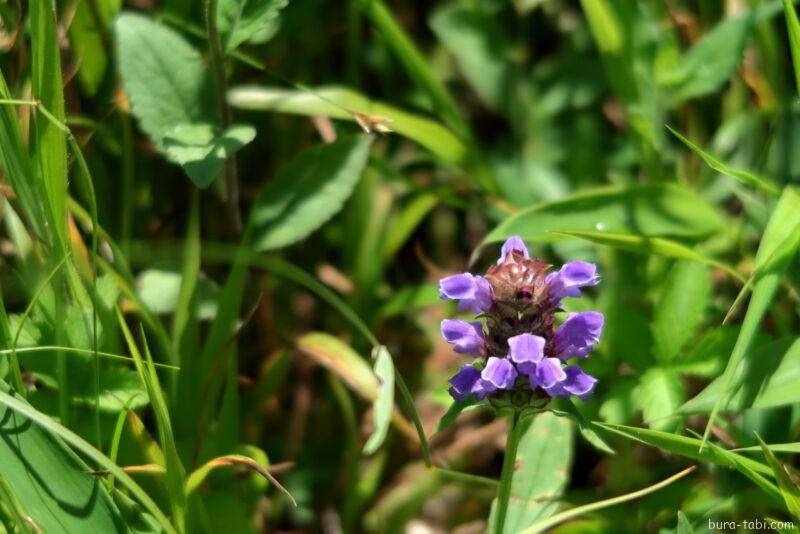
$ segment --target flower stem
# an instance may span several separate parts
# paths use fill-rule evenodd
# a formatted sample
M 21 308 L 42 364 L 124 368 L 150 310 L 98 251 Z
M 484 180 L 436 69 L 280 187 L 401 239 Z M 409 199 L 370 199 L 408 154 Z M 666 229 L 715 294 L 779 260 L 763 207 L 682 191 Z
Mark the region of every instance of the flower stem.
M 507 439 L 499 488 L 498 490 L 494 529 L 493 530 L 494 534 L 503 534 L 512 485 L 513 476 L 515 469 L 517 448 L 521 437 L 520 413 L 516 410 L 510 415 Z

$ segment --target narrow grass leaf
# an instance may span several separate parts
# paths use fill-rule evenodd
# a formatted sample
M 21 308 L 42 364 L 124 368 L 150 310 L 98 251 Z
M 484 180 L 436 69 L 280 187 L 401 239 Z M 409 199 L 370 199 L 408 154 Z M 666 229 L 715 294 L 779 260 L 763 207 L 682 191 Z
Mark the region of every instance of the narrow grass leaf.
M 389 125 L 394 132 L 416 142 L 447 163 L 463 165 L 468 162 L 469 155 L 467 146 L 446 127 L 439 122 L 383 102 L 372 100 L 352 89 L 332 86 L 314 88 L 308 91 L 290 90 L 260 86 L 235 87 L 229 91 L 229 101 L 233 107 L 249 110 L 259 110 L 308 116 L 324 115 L 328 117 L 356 122 L 356 114 L 384 117 L 390 120 Z
M 554 515 L 544 520 L 538 522 L 521 532 L 521 534 L 533 534 L 545 531 L 563 522 L 586 514 L 594 511 L 606 508 L 645 496 L 661 489 L 694 471 L 695 467 L 690 467 L 658 483 L 643 489 L 617 497 L 600 501 L 585 505 L 576 507 Z
M 770 180 L 749 171 L 732 167 L 724 163 L 709 153 L 705 151 L 670 126 L 666 126 L 670 132 L 696 154 L 712 169 L 720 173 L 735 179 L 747 186 L 756 188 L 775 196 L 780 195 L 780 189 Z
M 764 455 L 772 469 L 784 500 L 788 510 L 794 517 L 800 519 L 800 486 L 797 481 L 800 479 L 791 466 L 780 461 L 757 433 L 756 437 L 760 445 Z
M 783 0 L 783 4 L 789 37 L 789 41 L 793 67 L 795 75 L 796 88 L 800 95 L 800 21 L 794 6 L 792 0 Z
M 770 305 L 788 265 L 795 256 L 800 245 L 800 196 L 792 187 L 787 187 L 783 192 L 771 216 L 763 235 L 755 260 L 755 271 L 761 273 L 753 288 L 753 293 L 742 326 L 739 337 L 721 379 L 721 393 L 712 408 L 703 438 L 705 443 L 719 411 L 728 400 L 729 393 L 735 384 L 734 379 L 735 372 L 749 353 L 763 317 Z

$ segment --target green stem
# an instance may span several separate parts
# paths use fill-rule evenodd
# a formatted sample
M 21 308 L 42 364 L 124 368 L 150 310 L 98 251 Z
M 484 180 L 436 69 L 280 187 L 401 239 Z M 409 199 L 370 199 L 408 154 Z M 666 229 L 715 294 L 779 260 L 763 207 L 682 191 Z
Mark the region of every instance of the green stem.
M 227 101 L 227 85 L 224 61 L 217 22 L 218 0 L 205 0 L 205 6 L 206 28 L 211 59 L 211 67 L 216 85 L 220 119 L 220 124 L 223 131 L 229 128 L 232 122 L 232 113 Z M 235 156 L 231 156 L 225 161 L 223 169 L 226 191 L 226 198 L 231 224 L 234 232 L 238 237 L 242 231 L 242 223 L 239 205 L 239 189 Z
M 513 476 L 515 469 L 517 449 L 521 436 L 520 414 L 516 410 L 510 417 L 508 431 L 506 447 L 504 457 L 500 482 L 497 499 L 494 534 L 503 534 L 512 485 Z
M 395 381 L 398 388 L 404 401 L 407 405 L 411 413 L 414 424 L 419 437 L 422 454 L 424 462 L 427 467 L 432 467 L 432 463 L 429 445 L 421 421 L 417 412 L 413 398 L 404 381 L 399 371 L 395 367 Z

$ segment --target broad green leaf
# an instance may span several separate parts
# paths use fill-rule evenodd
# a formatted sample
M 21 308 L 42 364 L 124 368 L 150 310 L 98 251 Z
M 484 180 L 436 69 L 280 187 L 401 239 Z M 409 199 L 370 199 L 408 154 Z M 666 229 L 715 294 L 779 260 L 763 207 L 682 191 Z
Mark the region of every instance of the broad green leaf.
M 773 195 L 780 195 L 780 190 L 771 180 L 757 175 L 749 171 L 732 167 L 724 163 L 689 140 L 677 131 L 667 125 L 668 130 L 691 150 L 696 154 L 712 169 L 720 173 L 734 178 L 745 185 L 759 189 Z
M 527 241 L 548 242 L 559 238 L 552 231 L 592 231 L 653 236 L 701 237 L 720 231 L 725 224 L 719 213 L 702 198 L 685 188 L 666 185 L 633 185 L 606 187 L 580 192 L 556 201 L 538 204 L 512 215 L 491 231 L 483 240 L 483 245 L 504 241 L 509 235 L 519 235 Z
M 553 231 L 554 234 L 578 238 L 619 249 L 646 255 L 656 255 L 678 259 L 690 260 L 721 268 L 739 280 L 743 281 L 746 279 L 732 267 L 724 263 L 703 255 L 689 247 L 678 242 L 658 237 L 650 237 L 631 234 L 617 234 L 600 231 Z
M 268 111 L 310 116 L 322 115 L 338 119 L 356 121 L 354 113 L 386 117 L 391 121 L 388 125 L 394 132 L 418 143 L 446 162 L 465 165 L 469 157 L 467 146 L 448 129 L 439 122 L 378 101 L 374 101 L 351 89 L 340 87 L 320 87 L 305 91 L 280 89 L 269 87 L 244 86 L 229 90 L 229 100 L 232 106 L 243 109 Z
M 705 332 L 700 338 L 684 351 L 679 354 L 677 358 L 670 362 L 669 367 L 679 373 L 712 378 L 718 377 L 724 369 L 727 359 L 734 347 L 739 333 L 739 328 L 735 326 L 722 326 Z
M 668 364 L 678 357 L 681 350 L 692 337 L 703 322 L 710 301 L 711 291 L 711 282 L 708 270 L 702 263 L 683 261 L 675 263 L 667 277 L 660 295 L 654 308 L 652 328 L 656 360 L 662 364 Z
M 510 98 L 512 65 L 509 60 L 510 48 L 504 29 L 489 10 L 482 8 L 480 4 L 469 6 L 457 3 L 449 3 L 437 9 L 430 18 L 429 23 L 433 31 L 446 48 L 455 58 L 464 76 L 482 100 L 489 108 L 497 111 L 505 109 Z
M 114 504 L 101 480 L 86 474 L 91 470 L 62 440 L 7 404 L 6 399 L 25 406 L 26 410 L 36 411 L 11 391 L 5 382 L 0 381 L 0 459 L 3 480 L 42 532 L 127 532 L 119 511 Z M 42 419 L 48 416 L 38 414 Z
M 281 10 L 288 5 L 288 0 L 221 0 L 218 5 L 217 18 L 222 50 L 227 54 L 233 52 L 238 46 L 247 41 L 267 26 L 274 22 L 279 15 Z
M 711 411 L 703 438 L 706 440 L 718 412 L 736 385 L 740 385 L 747 378 L 746 373 L 734 381 L 734 375 L 751 350 L 763 317 L 770 305 L 788 265 L 795 256 L 800 245 L 800 196 L 792 187 L 787 187 L 782 194 L 770 217 L 755 258 L 755 272 L 758 277 L 753 286 L 753 293 L 735 346 L 721 379 L 721 391 Z
M 164 267 L 145 269 L 138 274 L 136 281 L 137 293 L 148 309 L 157 314 L 170 314 L 175 312 L 178 306 L 182 277 L 177 269 Z M 217 311 L 217 306 L 220 290 L 211 280 L 201 273 L 197 279 L 195 311 L 197 318 L 205 320 L 213 319 Z
M 680 63 L 671 70 L 662 74 L 657 81 L 669 92 L 672 102 L 676 103 L 715 92 L 728 80 L 741 60 L 744 48 L 748 40 L 753 22 L 752 13 L 748 13 L 719 23 L 685 54 Z
M 373 404 L 373 432 L 363 448 L 363 452 L 369 455 L 377 451 L 384 441 L 393 418 L 394 404 L 394 363 L 391 355 L 384 345 L 373 349 L 374 372 L 380 383 L 377 397 Z
M 378 398 L 380 383 L 366 361 L 349 346 L 337 338 L 325 333 L 315 333 L 306 334 L 296 340 L 297 349 L 309 355 L 318 363 L 339 377 L 364 399 L 373 402 Z
M 89 493 L 83 495 L 83 499 L 75 502 L 78 514 L 85 514 L 87 502 L 95 502 L 97 506 L 103 506 L 105 491 L 98 480 L 86 477 L 87 466 L 64 446 L 63 442 L 75 448 L 101 468 L 109 471 L 143 506 L 158 522 L 163 530 L 170 534 L 176 534 L 176 530 L 154 502 L 131 477 L 101 452 L 72 431 L 38 411 L 22 400 L 8 392 L 8 387 L 4 382 L 0 382 L 0 405 L 6 408 L 7 416 L 0 418 L 7 423 L 17 428 L 21 423 L 29 421 L 33 425 L 26 425 L 23 432 L 16 432 L 0 442 L 0 447 L 10 443 L 12 447 L 15 441 L 14 435 L 23 435 L 27 437 L 42 436 L 55 444 L 52 448 L 44 444 L 39 447 L 33 445 L 25 450 L 32 454 L 37 450 L 44 457 L 32 465 L 37 466 L 52 465 L 49 460 L 58 458 L 72 463 L 71 469 L 77 469 L 75 480 L 71 481 L 66 491 L 49 495 L 60 499 L 52 510 L 56 510 L 61 506 L 70 504 L 72 496 L 81 496 L 88 487 Z M 70 480 L 64 470 L 70 464 L 59 462 L 56 468 L 51 470 L 52 478 L 66 480 Z M 14 453 L 17 463 L 22 462 L 17 447 Z M 30 473 L 21 474 L 30 482 Z M 60 513 L 57 518 L 60 522 L 65 519 Z M 24 460 L 25 465 L 29 465 L 30 457 Z M 36 428 L 39 433 L 33 434 L 31 428 Z M 14 465 L 3 461 L 4 467 Z M 40 487 L 33 490 L 37 493 L 43 490 Z M 115 525 L 109 532 L 117 531 Z M 52 531 L 59 532 L 61 528 L 57 528 Z M 71 513 L 76 513 L 76 509 L 72 509 Z M 56 446 L 60 447 L 61 451 L 56 450 Z M 57 482 L 47 479 L 46 482 Z M 4 469 L 3 475 L 8 476 Z
M 768 462 L 772 468 L 788 510 L 794 517 L 800 519 L 800 485 L 798 485 L 798 477 L 791 466 L 783 463 L 776 457 L 764 441 L 756 433 L 756 437 Z
M 789 41 L 796 83 L 796 90 L 800 95 L 800 22 L 793 4 L 792 0 L 783 0 L 783 4 L 789 37 Z
M 103 412 L 116 414 L 125 409 L 138 409 L 147 405 L 149 401 L 147 393 L 135 372 L 118 367 L 101 370 L 100 375 L 99 402 L 96 407 Z M 73 392 L 73 402 L 92 406 L 96 404 L 93 391 L 77 391 Z
M 674 419 L 667 418 L 676 412 L 684 399 L 683 388 L 679 376 L 671 370 L 658 367 L 652 367 L 641 378 L 636 397 L 643 411 L 644 419 L 651 428 L 659 430 L 672 430 L 678 425 Z
M 713 445 L 700 449 L 701 440 L 699 439 L 660 431 L 614 424 L 595 422 L 597 426 L 635 441 L 646 444 L 664 451 L 704 462 L 708 462 L 737 470 L 755 482 L 768 493 L 774 496 L 779 494 L 776 486 L 764 478 L 764 476 L 771 476 L 772 472 L 768 466 L 756 461 L 733 452 L 725 450 Z
M 168 158 L 172 161 L 182 166 L 189 177 L 198 187 L 204 188 L 212 184 L 220 174 L 226 160 L 255 138 L 256 132 L 252 126 L 236 124 L 221 133 L 211 124 L 204 123 L 178 125 L 164 136 L 163 142 Z
M 152 141 L 160 150 L 164 149 L 164 136 L 178 125 L 212 121 L 215 116 L 212 110 L 210 98 L 213 94 L 209 71 L 201 56 L 182 36 L 171 29 L 142 15 L 124 12 L 115 20 L 114 29 L 116 41 L 116 50 L 121 78 L 131 104 L 131 111 Z
M 284 166 L 261 190 L 255 199 L 250 218 L 250 227 L 253 247 L 259 251 L 281 248 L 303 239 L 326 222 L 341 209 L 345 201 L 350 195 L 367 163 L 371 140 L 370 136 L 357 136 L 338 140 L 334 143 L 319 146 L 305 151 Z
M 534 523 L 552 515 L 559 507 L 557 499 L 567 485 L 570 467 L 573 455 L 573 428 L 568 420 L 549 412 L 544 412 L 518 423 L 526 426 L 518 447 L 509 503 L 505 524 L 505 532 L 519 532 Z M 488 524 L 493 525 L 496 500 L 493 504 Z
M 122 0 L 97 0 L 93 2 L 80 2 L 77 6 L 74 17 L 69 29 L 73 53 L 77 56 L 80 66 L 78 72 L 78 78 L 85 93 L 89 95 L 95 95 L 104 77 L 109 60 L 103 33 L 110 22 L 119 11 L 122 4 Z M 99 28 L 95 16 L 101 17 Z M 97 14 L 91 11 L 96 8 Z
M 731 379 L 738 386 L 729 397 L 723 407 L 725 411 L 743 410 L 749 408 L 765 408 L 792 404 L 800 402 L 800 390 L 797 386 L 800 381 L 800 338 L 788 338 L 776 341 L 749 353 L 740 363 Z M 696 396 L 680 407 L 682 413 L 703 413 L 711 411 L 719 400 L 727 378 L 721 375 Z

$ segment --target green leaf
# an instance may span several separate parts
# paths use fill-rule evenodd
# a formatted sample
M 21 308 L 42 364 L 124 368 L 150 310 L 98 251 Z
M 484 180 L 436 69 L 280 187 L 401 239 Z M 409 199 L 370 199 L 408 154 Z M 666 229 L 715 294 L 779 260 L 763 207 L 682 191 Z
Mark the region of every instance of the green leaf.
M 94 2 L 79 2 L 69 29 L 73 53 L 77 56 L 80 66 L 78 72 L 78 78 L 85 93 L 89 95 L 95 95 L 104 77 L 108 63 L 108 52 L 105 45 L 103 33 L 110 21 L 121 9 L 122 0 L 98 0 Z M 100 17 L 100 28 L 92 11 L 96 6 L 97 10 L 96 15 Z
M 737 386 L 727 400 L 723 410 L 736 411 L 751 408 L 765 408 L 793 404 L 800 401 L 800 390 L 797 386 L 800 381 L 800 338 L 788 338 L 773 342 L 750 353 L 740 363 L 731 379 Z M 681 413 L 705 413 L 711 411 L 718 402 L 727 380 L 725 376 L 720 376 L 696 396 L 681 406 Z
M 720 173 L 734 178 L 745 185 L 759 189 L 773 195 L 780 195 L 780 189 L 770 180 L 749 171 L 732 167 L 722 162 L 712 155 L 705 151 L 678 132 L 669 126 L 666 126 L 668 130 L 691 150 L 696 154 L 712 169 Z
M 671 100 L 675 103 L 716 92 L 728 80 L 741 60 L 744 48 L 748 40 L 753 22 L 752 12 L 744 15 L 726 20 L 718 24 L 687 52 L 678 65 L 660 77 L 659 82 L 670 94 Z
M 643 412 L 644 418 L 651 428 L 659 430 L 673 430 L 677 425 L 677 421 L 665 418 L 675 413 L 680 406 L 684 398 L 683 388 L 678 375 L 669 369 L 655 367 L 648 370 L 640 379 L 637 398 Z
M 340 139 L 333 143 L 306 150 L 284 166 L 272 180 L 263 187 L 255 199 L 250 220 L 253 247 L 259 251 L 284 247 L 304 238 L 326 222 L 341 209 L 345 201 L 350 195 L 367 163 L 371 140 L 368 135 Z
M 614 424 L 596 422 L 595 425 L 635 441 L 688 458 L 711 463 L 734 469 L 753 481 L 768 494 L 774 497 L 779 496 L 779 492 L 776 486 L 764 477 L 772 474 L 769 467 L 759 462 L 713 445 L 700 449 L 701 440 L 693 438 L 660 431 Z
M 689 349 L 670 362 L 669 367 L 678 372 L 703 377 L 718 377 L 724 369 L 727 359 L 734 347 L 739 333 L 739 328 L 735 326 L 722 326 L 705 332 Z
M 40 101 L 51 117 L 63 123 L 65 119 L 65 109 L 63 88 L 61 76 L 60 51 L 55 19 L 56 12 L 53 0 L 34 0 L 29 3 L 30 11 L 31 51 L 31 84 L 32 96 Z M 35 166 L 39 171 L 39 180 L 43 187 L 45 201 L 49 222 L 52 226 L 57 244 L 65 249 L 67 241 L 66 232 L 67 208 L 67 152 L 65 132 L 45 116 L 41 108 L 35 118 L 31 144 L 31 156 Z
M 288 0 L 221 0 L 218 5 L 217 21 L 222 50 L 226 54 L 233 52 L 237 47 L 248 40 L 262 30 L 266 26 L 272 24 L 279 15 L 281 10 L 288 5 Z
M 518 423 L 527 426 L 518 445 L 509 503 L 504 529 L 508 532 L 519 532 L 535 522 L 545 519 L 553 514 L 559 507 L 557 500 L 567 484 L 573 453 L 573 437 L 572 426 L 569 421 L 550 412 L 544 412 Z M 494 524 L 494 502 L 488 524 Z
M 348 88 L 336 87 L 320 87 L 305 91 L 279 89 L 268 87 L 246 86 L 234 88 L 229 91 L 229 100 L 232 106 L 250 110 L 259 110 L 310 116 L 322 115 L 355 122 L 355 113 L 386 117 L 392 121 L 388 124 L 394 132 L 418 143 L 446 162 L 464 165 L 468 161 L 469 155 L 466 145 L 448 129 L 440 123 L 424 116 L 412 113 L 391 105 L 369 99 L 360 93 Z
M 382 345 L 373 349 L 374 372 L 380 383 L 377 397 L 373 404 L 373 432 L 363 448 L 363 453 L 369 455 L 375 453 L 384 441 L 393 418 L 394 404 L 394 363 L 391 356 L 386 347 Z
M 796 89 L 800 95 L 800 22 L 793 4 L 792 0 L 783 0 L 784 11 L 786 20 L 789 37 L 789 41 L 794 73 L 795 73 Z
M 215 116 L 212 110 L 210 98 L 213 92 L 208 69 L 201 56 L 181 35 L 161 24 L 139 14 L 123 13 L 114 21 L 117 55 L 121 78 L 131 104 L 133 114 L 156 147 L 163 151 L 164 136 L 178 125 L 212 121 Z
M 756 437 L 768 462 L 772 468 L 788 510 L 795 518 L 800 518 L 800 485 L 798 485 L 798 476 L 790 466 L 779 461 L 770 449 L 757 433 Z
M 800 442 L 793 442 L 795 443 L 772 444 L 768 444 L 767 447 L 773 452 L 777 452 L 794 453 L 792 454 L 800 453 Z M 736 452 L 749 452 L 762 451 L 761 444 L 756 446 L 746 447 L 733 450 Z
M 739 280 L 745 281 L 745 278 L 732 267 L 724 263 L 703 255 L 690 248 L 678 242 L 658 237 L 650 237 L 628 234 L 621 234 L 593 231 L 553 231 L 554 234 L 578 238 L 599 244 L 608 246 L 618 249 L 646 255 L 656 255 L 678 259 L 690 260 L 721 268 Z
M 617 454 L 612 447 L 599 435 L 591 424 L 577 408 L 571 399 L 557 399 L 556 406 L 564 411 L 553 411 L 560 416 L 565 415 L 574 421 L 577 425 L 582 437 L 594 447 L 599 450 L 611 455 Z
M 325 333 L 314 332 L 302 336 L 296 340 L 297 349 L 312 357 L 315 361 L 342 379 L 352 389 L 365 400 L 373 402 L 379 397 L 379 382 L 372 370 L 363 358 L 359 355 L 347 344 L 335 337 Z
M 661 293 L 654 308 L 652 329 L 654 342 L 655 358 L 660 364 L 668 364 L 679 356 L 680 351 L 693 336 L 703 322 L 710 300 L 711 282 L 708 270 L 702 263 L 683 261 L 675 264 L 666 279 Z
M 430 18 L 429 25 L 438 38 L 455 58 L 464 76 L 485 104 L 491 109 L 498 111 L 506 107 L 510 98 L 512 66 L 508 59 L 510 48 L 504 29 L 488 10 L 482 9 L 479 5 L 471 6 L 455 3 L 451 3 L 437 9 Z
M 682 511 L 678 511 L 678 517 L 676 529 L 676 534 L 694 534 L 694 530 L 690 522 L 686 516 Z
M 137 293 L 149 310 L 157 314 L 170 314 L 177 311 L 182 281 L 182 275 L 175 268 L 159 267 L 144 270 L 138 274 L 136 281 Z M 196 289 L 196 300 L 193 311 L 199 319 L 207 320 L 213 319 L 217 311 L 220 289 L 208 278 L 202 272 L 197 276 Z
M 189 177 L 198 187 L 204 188 L 212 184 L 220 174 L 226 160 L 255 138 L 256 132 L 252 126 L 247 125 L 235 124 L 220 134 L 212 124 L 204 123 L 178 125 L 164 136 L 163 142 L 168 158 L 172 161 L 182 166 Z
M 460 414 L 467 410 L 476 408 L 484 404 L 476 398 L 475 395 L 470 395 L 465 398 L 457 401 L 453 401 L 448 409 L 438 422 L 436 432 L 439 432 L 448 428 L 453 425 Z
M 5 382 L 0 381 L 0 462 L 2 466 L 2 476 L 19 502 L 23 504 L 40 531 L 49 532 L 126 532 L 121 516 L 101 480 L 88 474 L 91 469 L 54 433 L 52 428 L 43 428 L 41 422 L 46 421 L 49 426 L 60 426 L 43 414 L 38 412 L 10 390 Z
M 755 272 L 758 276 L 753 286 L 753 292 L 738 339 L 721 379 L 721 393 L 712 408 L 703 438 L 706 440 L 719 410 L 736 384 L 746 378 L 746 374 L 739 380 L 735 381 L 734 376 L 738 368 L 747 357 L 758 332 L 762 318 L 769 308 L 783 276 L 791 260 L 795 257 L 800 246 L 800 196 L 792 187 L 786 187 L 770 217 L 755 258 Z
M 685 188 L 666 185 L 633 185 L 605 187 L 574 194 L 561 200 L 539 204 L 523 210 L 508 218 L 495 228 L 484 238 L 482 245 L 504 241 L 509 235 L 519 235 L 527 241 L 548 242 L 559 238 L 552 231 L 596 231 L 653 236 L 701 237 L 720 231 L 725 224 L 721 216 L 703 199 Z

